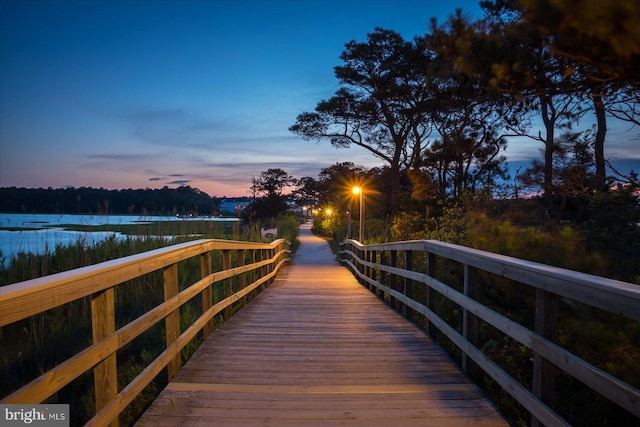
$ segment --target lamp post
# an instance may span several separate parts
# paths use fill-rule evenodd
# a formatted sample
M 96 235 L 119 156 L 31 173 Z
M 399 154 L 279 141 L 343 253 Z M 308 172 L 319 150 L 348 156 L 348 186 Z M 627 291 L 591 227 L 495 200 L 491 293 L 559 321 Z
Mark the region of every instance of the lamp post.
M 364 220 L 365 210 L 363 196 L 363 187 L 353 187 L 353 193 L 359 195 L 359 206 L 360 210 L 359 221 L 360 219 L 359 226 L 359 241 L 364 244 Z

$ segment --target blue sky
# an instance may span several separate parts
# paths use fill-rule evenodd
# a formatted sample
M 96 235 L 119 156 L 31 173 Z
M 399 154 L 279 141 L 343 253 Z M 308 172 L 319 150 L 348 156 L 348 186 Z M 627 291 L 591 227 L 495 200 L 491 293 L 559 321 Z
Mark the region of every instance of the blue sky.
M 442 22 L 458 7 L 476 17 L 482 16 L 476 0 L 400 0 L 278 1 L 274 0 L 114 1 L 0 0 L 0 186 L 49 187 L 86 186 L 116 189 L 190 185 L 215 196 L 247 195 L 251 177 L 275 166 L 297 177 L 317 175 L 321 169 L 343 160 L 370 167 L 382 164 L 362 148 L 334 149 L 326 142 L 316 143 L 303 140 L 287 131 L 299 113 L 313 110 L 318 101 L 331 97 L 338 87 L 333 72 L 346 41 L 362 41 L 377 26 L 400 32 L 407 40 L 425 33 L 432 15 Z M 640 143 L 627 141 L 639 132 L 622 127 L 616 131 L 624 144 L 610 143 L 608 154 L 627 159 L 640 170 Z M 529 142 L 512 143 L 507 153 L 511 161 L 524 161 L 538 155 L 539 145 Z

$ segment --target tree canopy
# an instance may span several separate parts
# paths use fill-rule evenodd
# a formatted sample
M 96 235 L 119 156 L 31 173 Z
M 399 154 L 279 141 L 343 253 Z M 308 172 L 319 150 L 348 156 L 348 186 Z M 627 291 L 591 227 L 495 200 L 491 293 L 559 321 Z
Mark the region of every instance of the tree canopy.
M 391 195 L 390 214 L 396 213 L 400 206 L 400 170 L 408 160 L 419 155 L 423 137 L 428 131 L 429 123 L 425 121 L 422 105 L 429 93 L 425 86 L 426 81 L 420 70 L 425 59 L 415 47 L 394 31 L 377 28 L 368 35 L 366 42 L 349 41 L 341 57 L 345 65 L 335 67 L 335 74 L 341 86 L 332 98 L 319 102 L 314 112 L 306 112 L 299 115 L 289 130 L 307 139 L 315 140 L 328 139 L 334 147 L 347 147 L 352 144 L 365 148 L 388 165 L 391 171 Z
M 605 145 L 608 119 L 615 118 L 638 124 L 640 119 L 640 87 L 637 77 L 640 73 L 640 31 L 637 25 L 640 3 L 628 0 L 604 4 L 596 0 L 495 0 L 480 2 L 485 12 L 485 18 L 474 20 L 460 10 L 455 11 L 443 25 L 433 19 L 427 33 L 407 42 L 394 30 L 376 28 L 361 42 L 353 40 L 347 43 L 340 58 L 344 63 L 334 68 L 339 87 L 332 98 L 318 102 L 314 112 L 302 112 L 289 130 L 309 140 L 325 140 L 335 147 L 361 146 L 383 161 L 389 172 L 390 198 L 389 213 L 392 217 L 400 210 L 402 195 L 414 195 L 422 199 L 455 199 L 466 191 L 491 188 L 509 180 L 503 153 L 510 137 L 525 137 L 542 143 L 541 179 L 539 183 L 549 206 L 564 193 L 555 173 L 556 152 L 576 153 L 560 146 L 568 141 L 560 137 L 567 131 L 575 132 L 581 122 L 593 121 L 595 127 L 580 130 L 580 140 L 589 139 L 580 150 L 592 151 L 593 167 L 587 170 L 590 192 L 606 191 L 616 178 L 607 175 Z M 534 122 L 542 122 L 542 129 L 533 128 Z M 534 173 L 532 169 L 520 176 Z

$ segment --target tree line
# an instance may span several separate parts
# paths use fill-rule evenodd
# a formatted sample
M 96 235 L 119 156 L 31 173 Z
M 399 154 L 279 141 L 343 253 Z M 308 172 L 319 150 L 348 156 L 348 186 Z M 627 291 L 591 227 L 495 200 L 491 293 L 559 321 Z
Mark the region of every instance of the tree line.
M 160 189 L 133 189 L 113 190 L 84 187 L 76 188 L 41 188 L 35 189 L 11 187 L 0 188 L 0 211 L 7 213 L 64 213 L 87 214 L 125 214 L 148 215 L 214 215 L 219 213 L 220 200 L 190 186 L 182 186 L 172 190 L 166 186 Z

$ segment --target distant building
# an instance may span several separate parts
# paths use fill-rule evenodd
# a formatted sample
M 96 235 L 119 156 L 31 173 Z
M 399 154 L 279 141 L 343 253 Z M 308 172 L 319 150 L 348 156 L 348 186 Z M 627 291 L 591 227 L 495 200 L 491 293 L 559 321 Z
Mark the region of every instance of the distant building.
M 220 201 L 220 211 L 224 214 L 231 214 L 238 215 L 243 210 L 252 202 L 252 198 L 248 197 L 239 197 L 237 198 L 225 198 Z
M 304 210 L 302 206 L 298 205 L 295 200 L 288 200 L 287 203 L 289 212 L 293 212 L 299 214 L 303 214 Z

